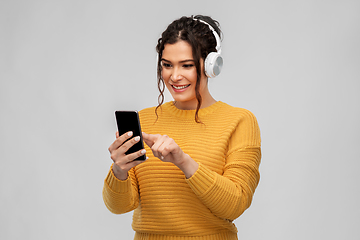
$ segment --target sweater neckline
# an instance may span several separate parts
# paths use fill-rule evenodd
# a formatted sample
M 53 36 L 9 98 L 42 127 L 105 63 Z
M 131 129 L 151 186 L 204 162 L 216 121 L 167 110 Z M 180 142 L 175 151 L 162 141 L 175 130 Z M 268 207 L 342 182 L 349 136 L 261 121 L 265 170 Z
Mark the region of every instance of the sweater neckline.
M 173 115 L 177 117 L 184 118 L 190 118 L 194 119 L 196 110 L 185 110 L 179 109 L 175 106 L 173 101 L 171 101 L 163 104 L 162 107 L 165 111 L 168 111 Z M 203 117 L 209 114 L 210 114 L 220 108 L 224 103 L 220 101 L 218 101 L 207 107 L 199 109 L 198 115 L 199 117 Z

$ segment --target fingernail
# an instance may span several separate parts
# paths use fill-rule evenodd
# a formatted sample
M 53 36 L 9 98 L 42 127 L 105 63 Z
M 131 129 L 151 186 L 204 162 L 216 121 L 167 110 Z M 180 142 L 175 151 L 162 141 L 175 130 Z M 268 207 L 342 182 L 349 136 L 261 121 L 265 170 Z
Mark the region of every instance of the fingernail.
M 141 154 L 145 154 L 146 152 L 146 150 L 144 148 L 141 152 Z
M 134 139 L 136 140 L 134 141 L 139 141 L 140 140 L 140 136 L 136 136 Z
M 164 158 L 164 156 L 161 156 L 162 161 Z
M 130 137 L 133 135 L 133 132 L 131 131 L 126 134 Z

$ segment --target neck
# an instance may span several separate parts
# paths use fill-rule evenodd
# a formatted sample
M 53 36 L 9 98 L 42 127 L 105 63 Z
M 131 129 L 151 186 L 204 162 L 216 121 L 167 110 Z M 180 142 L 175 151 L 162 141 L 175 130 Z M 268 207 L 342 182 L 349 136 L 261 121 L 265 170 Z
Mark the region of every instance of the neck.
M 198 104 L 197 99 L 193 99 L 195 100 L 185 102 L 175 101 L 173 102 L 175 106 L 179 109 L 184 110 L 194 110 L 196 109 Z M 202 100 L 201 104 L 200 109 L 208 107 L 217 102 L 210 94 L 210 93 L 206 94 L 203 94 L 202 96 Z

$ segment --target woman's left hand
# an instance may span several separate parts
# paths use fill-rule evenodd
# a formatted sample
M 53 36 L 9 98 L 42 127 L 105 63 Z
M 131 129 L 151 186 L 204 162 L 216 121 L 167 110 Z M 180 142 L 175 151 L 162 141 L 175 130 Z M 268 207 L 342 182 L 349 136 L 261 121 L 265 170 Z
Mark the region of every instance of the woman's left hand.
M 171 162 L 181 169 L 184 173 L 187 178 L 191 177 L 196 171 L 198 168 L 198 163 L 193 160 L 190 156 L 182 151 L 182 150 L 173 139 L 166 135 L 155 134 L 148 134 L 143 132 L 142 135 L 145 142 L 152 150 L 154 156 L 165 162 Z

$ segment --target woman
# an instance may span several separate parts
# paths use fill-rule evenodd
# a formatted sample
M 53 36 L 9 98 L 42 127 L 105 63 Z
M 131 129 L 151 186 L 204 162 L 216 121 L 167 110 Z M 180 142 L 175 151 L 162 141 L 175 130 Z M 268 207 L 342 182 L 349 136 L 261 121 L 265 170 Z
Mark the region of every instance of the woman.
M 220 54 L 220 30 L 216 21 L 209 17 L 199 15 L 191 18 L 183 17 L 171 23 L 163 33 L 157 44 L 158 66 L 159 106 L 142 110 L 139 114 L 146 148 L 130 155 L 124 153 L 134 144 L 140 140 L 140 136 L 132 136 L 131 132 L 122 135 L 116 134 L 116 139 L 109 148 L 113 164 L 105 180 L 103 192 L 104 202 L 111 212 L 119 214 L 134 210 L 132 227 L 135 231 L 135 239 L 228 239 L 237 239 L 237 230 L 232 221 L 238 217 L 250 206 L 253 195 L 259 181 L 259 165 L 261 156 L 260 145 L 260 133 L 256 119 L 251 112 L 241 108 L 235 108 L 213 98 L 208 90 L 208 77 L 218 75 L 222 62 Z M 163 103 L 164 84 L 170 92 L 175 101 Z M 147 161 L 131 161 L 146 152 Z M 209 64 L 207 57 L 210 52 L 216 60 Z

